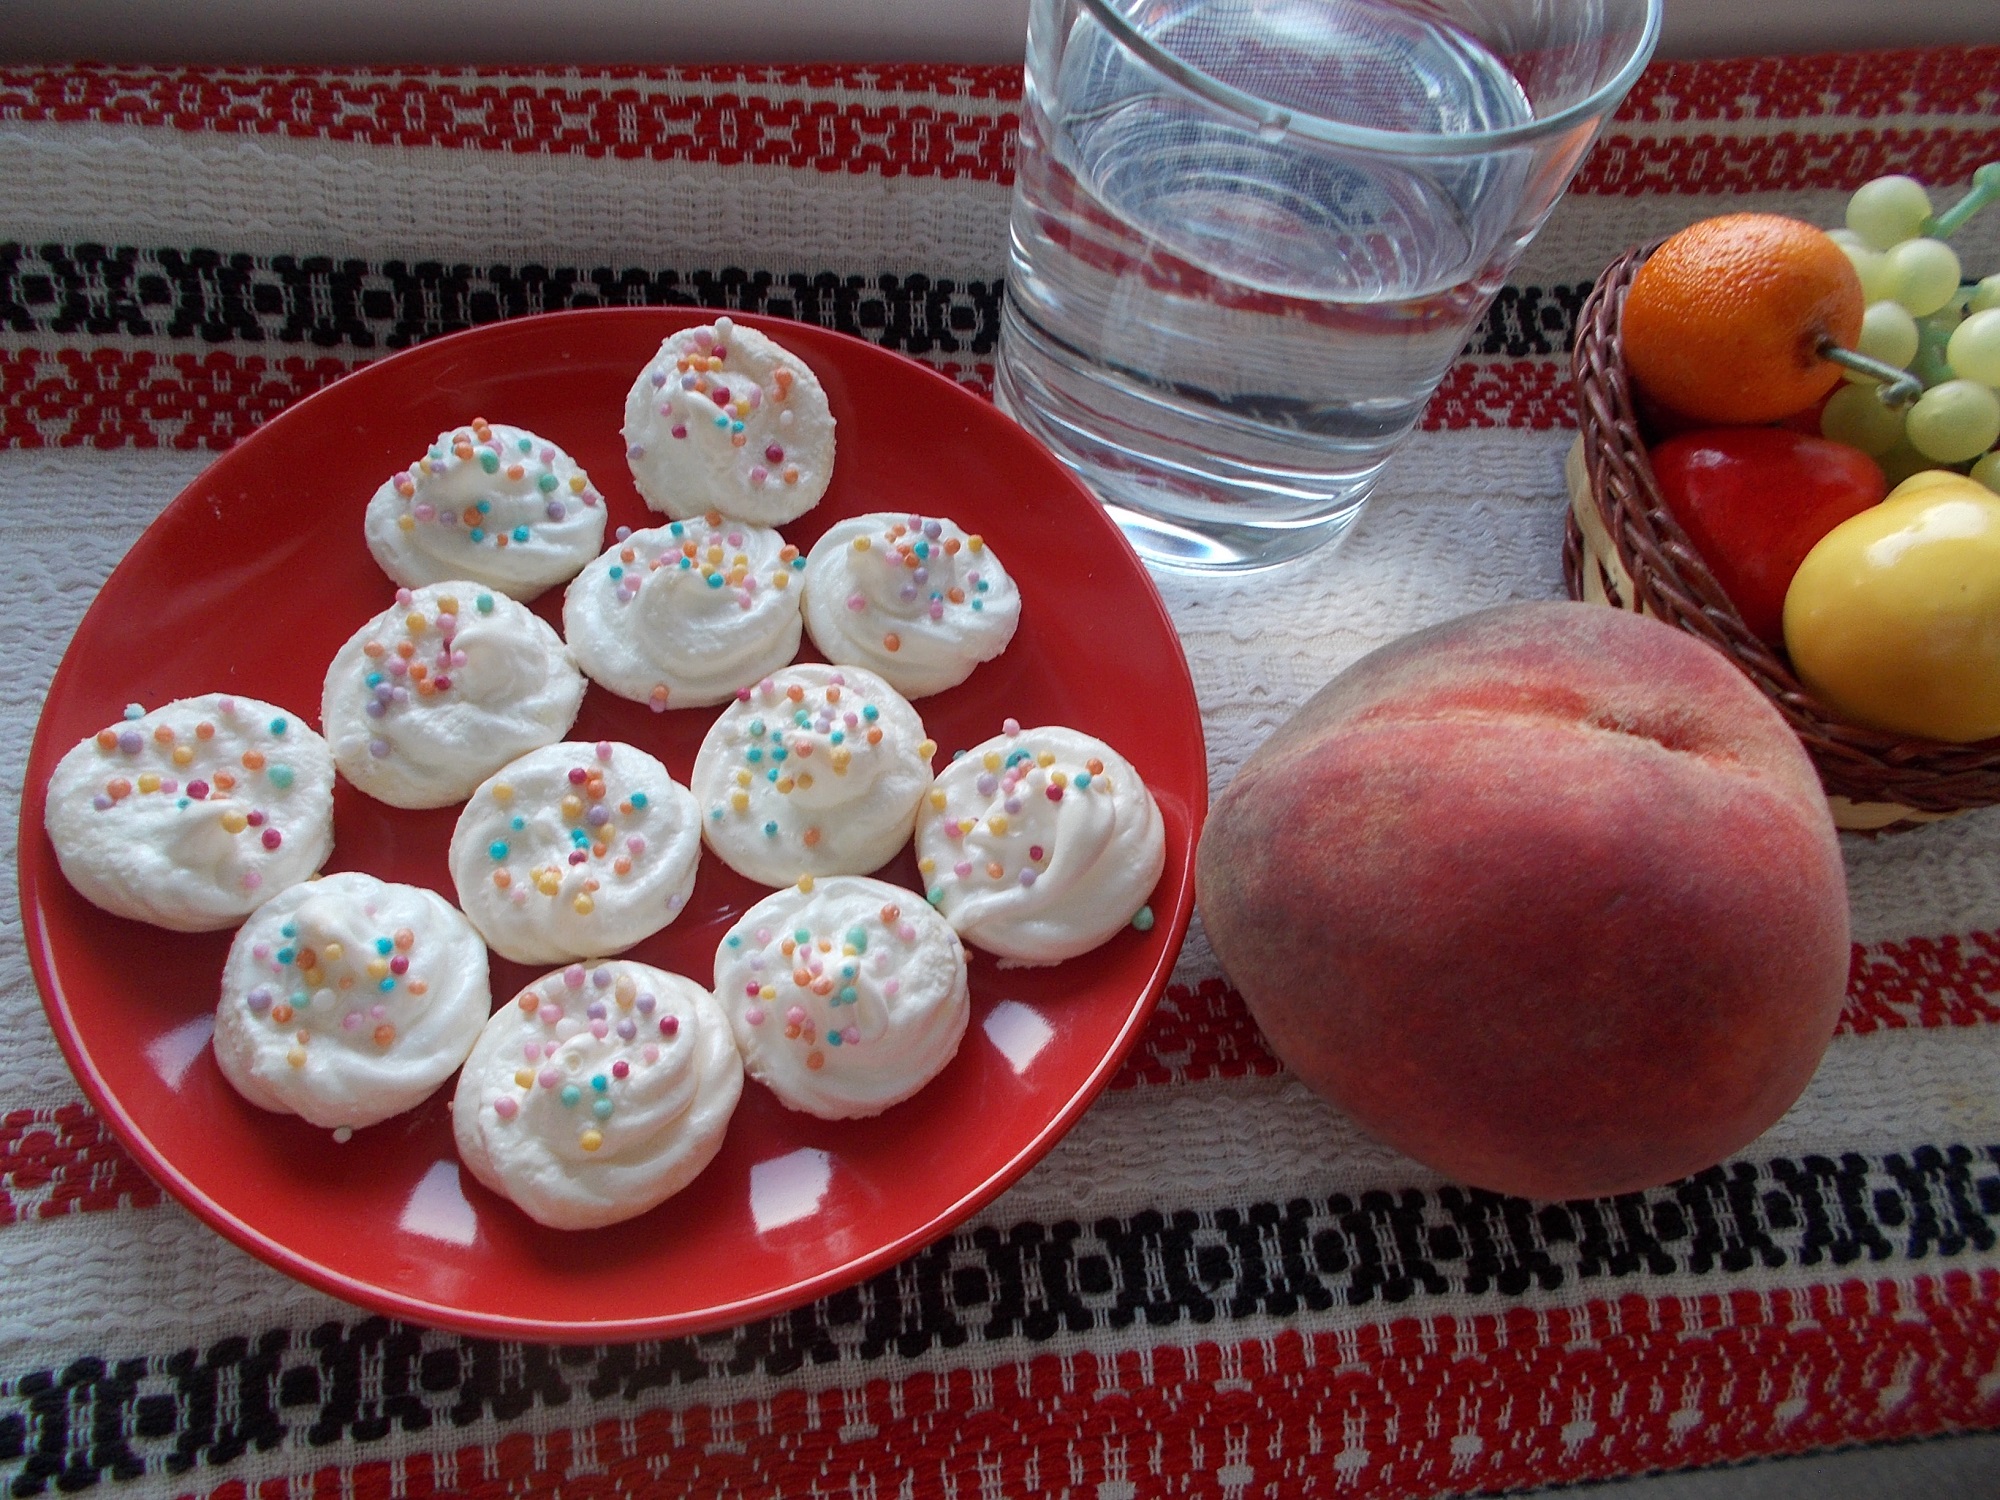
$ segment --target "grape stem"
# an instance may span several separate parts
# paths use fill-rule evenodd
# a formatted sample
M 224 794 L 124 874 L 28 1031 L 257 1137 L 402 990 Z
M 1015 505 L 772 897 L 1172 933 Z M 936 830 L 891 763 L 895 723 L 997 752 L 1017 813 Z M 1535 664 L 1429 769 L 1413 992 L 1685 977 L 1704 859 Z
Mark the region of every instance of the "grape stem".
M 1924 236 L 1941 239 L 1947 238 L 1975 214 L 1993 202 L 2000 201 L 2000 161 L 1985 163 L 1974 172 L 1969 190 L 1957 203 L 1943 212 L 1925 220 L 1921 232 Z
M 1817 345 L 1816 352 L 1822 358 L 1843 368 L 1869 377 L 1878 383 L 1877 396 L 1885 407 L 1901 408 L 1909 405 L 1925 392 L 1921 378 L 1911 372 L 1857 351 L 1840 346 L 1830 339 L 1824 339 Z

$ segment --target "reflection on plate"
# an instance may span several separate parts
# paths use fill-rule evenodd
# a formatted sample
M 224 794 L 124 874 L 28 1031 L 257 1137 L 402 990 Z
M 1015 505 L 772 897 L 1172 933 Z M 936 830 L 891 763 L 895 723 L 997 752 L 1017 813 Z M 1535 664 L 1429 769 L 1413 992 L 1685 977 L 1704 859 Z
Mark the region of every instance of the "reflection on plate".
M 601 1341 L 702 1332 L 802 1303 L 888 1266 L 988 1203 L 1071 1127 L 1139 1033 L 1164 983 L 1191 913 L 1193 844 L 1207 801 L 1200 721 L 1180 644 L 1146 575 L 1116 530 L 1067 471 L 987 404 L 913 362 L 837 333 L 745 316 L 804 357 L 822 377 L 840 425 L 840 459 L 826 500 L 784 534 L 805 547 L 836 517 L 899 508 L 948 515 L 989 538 L 1021 585 L 1024 623 L 1007 653 L 918 707 L 944 758 L 997 732 L 1003 719 L 1066 724 L 1100 736 L 1132 758 L 1156 794 L 1168 827 L 1168 866 L 1152 901 L 1158 923 L 1053 969 L 1005 969 L 973 956 L 973 1024 L 955 1061 L 921 1094 L 876 1119 L 832 1124 L 788 1111 L 751 1082 L 718 1159 L 680 1196 L 627 1224 L 576 1235 L 543 1229 L 459 1172 L 449 1128 L 449 1091 L 340 1145 L 299 1120 L 260 1113 L 229 1089 L 205 1044 L 229 933 L 180 935 L 106 916 L 67 887 L 41 828 L 44 787 L 59 755 L 135 701 L 152 704 L 207 690 L 252 694 L 311 716 L 333 650 L 394 595 L 363 544 L 361 514 L 371 491 L 446 428 L 477 416 L 529 426 L 573 454 L 608 498 L 613 526 L 652 524 L 628 477 L 619 430 L 624 392 L 665 335 L 710 315 L 676 310 L 602 310 L 519 320 L 445 338 L 364 368 L 277 417 L 207 470 L 134 545 L 89 612 L 52 684 L 22 795 L 21 890 L 29 948 L 53 1026 L 86 1091 L 150 1174 L 214 1227 L 275 1267 L 368 1308 L 480 1335 Z M 341 785 L 331 870 L 358 869 L 452 894 L 445 855 L 457 807 L 410 813 L 376 803 Z M 705 853 L 690 906 L 632 956 L 710 983 L 716 943 L 763 892 Z M 628 740 L 656 754 L 685 783 L 712 708 L 654 714 L 592 686 L 572 738 Z M 493 992 L 504 1003 L 535 971 L 495 960 Z M 881 876 L 920 889 L 908 850 Z M 560 588 L 534 606 L 559 626 Z

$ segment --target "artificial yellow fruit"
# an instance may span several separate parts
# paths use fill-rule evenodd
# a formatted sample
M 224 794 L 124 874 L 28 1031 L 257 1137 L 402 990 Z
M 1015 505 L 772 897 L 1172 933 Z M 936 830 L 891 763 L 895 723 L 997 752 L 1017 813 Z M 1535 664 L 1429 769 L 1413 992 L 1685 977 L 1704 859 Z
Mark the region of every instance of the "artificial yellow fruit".
M 1900 499 L 1938 487 L 1949 488 L 1963 488 L 1968 481 L 1967 476 L 1956 471 L 1931 467 L 1927 467 L 1906 477 L 1892 488 L 1884 499 Z
M 1898 734 L 1960 744 L 2000 735 L 2000 496 L 1962 475 L 1931 470 L 1908 479 L 1881 503 L 1834 528 L 1810 551 L 1791 582 L 1784 608 L 1785 644 L 1800 680 L 1832 708 L 1860 724 Z

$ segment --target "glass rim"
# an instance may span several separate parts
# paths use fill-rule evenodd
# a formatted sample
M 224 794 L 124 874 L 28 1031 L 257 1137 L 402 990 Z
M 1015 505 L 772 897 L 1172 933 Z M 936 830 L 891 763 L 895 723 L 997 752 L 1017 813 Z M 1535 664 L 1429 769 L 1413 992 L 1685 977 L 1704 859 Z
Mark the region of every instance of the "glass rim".
M 1428 156 L 1478 154 L 1536 143 L 1605 112 L 1627 92 L 1650 59 L 1660 35 L 1664 0 L 1643 0 L 1644 17 L 1636 45 L 1615 74 L 1586 97 L 1550 115 L 1500 129 L 1451 133 L 1392 131 L 1340 123 L 1305 111 L 1284 108 L 1225 82 L 1168 51 L 1137 31 L 1109 0 L 1077 1 L 1114 39 L 1170 81 L 1204 101 L 1244 118 L 1261 132 L 1275 131 L 1317 142 L 1391 154 Z

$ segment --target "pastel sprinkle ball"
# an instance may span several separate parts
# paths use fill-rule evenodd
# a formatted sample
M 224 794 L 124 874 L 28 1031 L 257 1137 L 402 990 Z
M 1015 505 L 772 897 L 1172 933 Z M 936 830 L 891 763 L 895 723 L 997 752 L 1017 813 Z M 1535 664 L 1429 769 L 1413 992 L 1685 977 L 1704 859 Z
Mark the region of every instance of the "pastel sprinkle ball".
M 392 1047 L 401 1033 L 392 1009 L 406 998 L 422 999 L 430 985 L 410 956 L 418 941 L 410 928 L 381 934 L 350 949 L 342 939 L 304 929 L 294 920 L 280 930 L 287 943 L 274 951 L 267 943 L 253 946 L 252 956 L 269 978 L 246 994 L 245 1003 L 251 1014 L 288 1033 L 304 1014 L 323 1014 L 336 1019 L 342 1033 L 362 1033 L 380 1051 Z M 292 1068 L 307 1068 L 315 1033 L 304 1028 L 296 1030 L 286 1059 Z M 276 829 L 266 829 L 266 847 L 275 847 Z
M 593 745 L 593 761 L 569 767 L 562 780 L 562 795 L 543 809 L 542 818 L 555 820 L 565 830 L 568 841 L 565 856 L 533 864 L 524 859 L 510 864 L 516 852 L 506 839 L 493 840 L 487 846 L 492 884 L 521 906 L 537 894 L 550 899 L 564 898 L 576 915 L 589 916 L 597 911 L 597 895 L 607 883 L 629 880 L 649 844 L 641 831 L 649 801 L 645 793 L 636 791 L 621 800 L 612 794 L 604 777 L 615 747 L 608 741 Z M 517 800 L 516 789 L 507 782 L 493 783 L 486 795 L 510 808 Z M 574 987 L 583 984 L 583 968 L 574 965 L 564 971 L 564 982 Z M 527 828 L 528 812 L 517 812 L 509 825 L 518 831 Z M 610 970 L 599 970 L 599 983 L 611 984 Z
M 965 851 L 949 862 L 920 859 L 919 872 L 925 879 L 926 898 L 934 905 L 942 905 L 951 882 L 978 890 L 1011 883 L 1023 889 L 1035 886 L 1045 872 L 1051 850 L 1025 836 L 1023 813 L 1038 793 L 1046 803 L 1061 805 L 1072 792 L 1077 800 L 1108 797 L 1113 789 L 1100 758 L 1086 760 L 1086 769 L 1071 774 L 1057 766 L 1055 754 L 1018 745 L 1007 750 L 987 749 L 972 787 L 979 797 L 990 800 L 984 818 L 944 816 L 937 825 L 944 837 Z M 941 814 L 948 808 L 948 795 L 942 787 L 932 787 L 928 805 Z M 1142 909 L 1132 921 L 1140 931 L 1151 930 L 1154 919 L 1150 909 Z M 986 846 L 982 858 L 972 858 L 967 843 L 982 835 Z M 1021 736 L 1019 721 L 1008 717 L 1002 727 L 1009 738 Z M 997 811 L 990 806 L 994 798 L 1000 799 Z
M 458 599 L 442 595 L 435 600 L 435 614 L 427 617 L 408 588 L 398 590 L 398 603 L 409 612 L 363 643 L 362 652 L 369 666 L 360 685 L 363 714 L 377 722 L 396 716 L 414 703 L 433 703 L 449 694 L 454 686 L 453 673 L 467 663 L 467 653 L 456 642 Z M 367 749 L 375 759 L 387 758 L 394 750 L 389 740 L 379 735 L 371 738 Z M 492 596 L 481 595 L 489 609 Z
M 577 1146 L 591 1152 L 603 1146 L 606 1129 L 627 1102 L 627 1090 L 645 1083 L 644 1070 L 660 1063 L 663 1053 L 657 1042 L 640 1042 L 638 1026 L 627 1015 L 613 1025 L 612 1014 L 630 1009 L 649 1015 L 658 1005 L 654 995 L 638 993 L 636 984 L 612 962 L 586 967 L 579 962 L 536 982 L 516 996 L 522 1063 L 490 1104 L 494 1114 L 503 1124 L 520 1118 L 536 1090 L 549 1095 L 575 1120 Z M 658 1020 L 658 1035 L 671 1040 L 679 1030 L 679 1018 L 667 1014 Z M 575 1051 L 579 1038 L 590 1051 Z
M 211 819 L 231 838 L 252 833 L 237 852 L 251 858 L 282 849 L 287 839 L 277 817 L 298 780 L 294 769 L 255 747 L 225 754 L 218 749 L 216 724 L 206 719 L 183 723 L 157 722 L 148 733 L 133 726 L 146 714 L 142 704 L 126 705 L 123 726 L 103 729 L 92 740 L 101 755 L 116 758 L 118 773 L 105 777 L 89 800 L 94 811 L 107 814 L 135 799 L 162 797 L 172 799 L 175 811 L 195 818 Z M 241 728 L 282 738 L 290 727 L 290 719 L 279 717 Z M 249 867 L 237 877 L 245 892 L 260 889 L 265 878 L 259 869 Z M 224 716 L 236 715 L 235 699 L 217 698 L 217 710 Z
M 1131 923 L 1132 927 L 1141 932 L 1151 931 L 1155 925 L 1155 916 L 1150 905 L 1140 907 L 1133 917 Z
M 631 607 L 640 597 L 643 584 L 657 575 L 662 585 L 712 591 L 746 612 L 771 591 L 786 591 L 792 570 L 804 564 L 798 547 L 783 544 L 775 558 L 753 561 L 751 541 L 739 523 L 731 523 L 715 511 L 697 520 L 676 521 L 640 541 L 627 541 L 618 554 L 618 562 L 603 572 L 601 584 L 616 607 Z M 665 708 L 670 689 L 660 684 L 652 689 L 649 700 L 657 708 Z
M 744 986 L 745 998 L 757 1002 L 745 1008 L 744 1021 L 755 1028 L 781 1018 L 784 1040 L 797 1045 L 810 1072 L 840 1066 L 833 1052 L 818 1049 L 861 1049 L 867 1045 L 849 1007 L 860 1005 L 866 984 L 872 984 L 881 996 L 892 999 L 900 992 L 897 950 L 918 943 L 919 933 L 896 904 L 888 904 L 871 917 L 822 930 L 803 922 L 780 932 L 767 927 L 733 932 L 726 941 L 747 955 L 750 978 Z
M 475 468 L 494 482 L 480 487 L 509 507 L 531 504 L 539 513 L 535 519 L 561 523 L 570 511 L 557 492 L 565 488 L 555 469 L 564 458 L 553 445 L 540 445 L 524 435 L 509 443 L 483 418 L 478 418 L 439 441 L 426 454 L 389 482 L 405 506 L 396 523 L 402 531 L 432 527 L 475 544 L 501 550 L 531 542 L 534 526 L 517 515 L 494 517 L 494 498 L 483 498 L 462 507 L 455 501 L 437 504 L 440 489 L 454 472 Z M 584 507 L 595 508 L 603 500 L 579 470 L 568 475 L 566 491 Z

